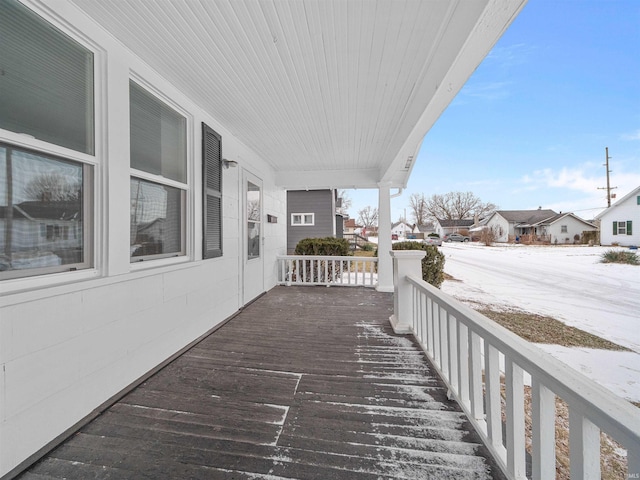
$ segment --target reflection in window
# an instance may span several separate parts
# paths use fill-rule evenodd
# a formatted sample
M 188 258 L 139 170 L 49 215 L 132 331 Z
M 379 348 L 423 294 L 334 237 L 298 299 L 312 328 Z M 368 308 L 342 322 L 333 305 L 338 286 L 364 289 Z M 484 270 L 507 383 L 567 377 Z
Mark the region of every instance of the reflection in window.
M 131 206 L 130 254 L 133 260 L 141 260 L 145 257 L 162 255 L 167 256 L 183 254 L 182 226 L 183 222 L 183 191 L 176 188 L 131 177 Z
M 89 266 L 89 257 L 85 228 L 90 185 L 91 167 L 79 163 L 33 153 L 9 146 L 0 146 L 0 257 L 0 278 L 11 278 L 28 275 L 66 271 Z
M 260 249 L 261 207 L 261 196 L 260 187 L 248 181 L 247 186 L 247 223 L 248 245 L 248 259 L 256 258 L 260 257 Z

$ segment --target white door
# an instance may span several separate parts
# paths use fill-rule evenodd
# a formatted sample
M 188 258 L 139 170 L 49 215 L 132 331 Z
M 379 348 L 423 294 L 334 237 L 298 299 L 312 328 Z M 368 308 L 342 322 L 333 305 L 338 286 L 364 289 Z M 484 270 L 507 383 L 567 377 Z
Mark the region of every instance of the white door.
M 262 220 L 263 214 L 262 181 L 245 170 L 243 176 L 244 206 L 244 220 L 243 251 L 242 255 L 243 261 L 243 293 L 242 304 L 245 305 L 264 292 L 264 263 L 263 240 L 264 236 Z

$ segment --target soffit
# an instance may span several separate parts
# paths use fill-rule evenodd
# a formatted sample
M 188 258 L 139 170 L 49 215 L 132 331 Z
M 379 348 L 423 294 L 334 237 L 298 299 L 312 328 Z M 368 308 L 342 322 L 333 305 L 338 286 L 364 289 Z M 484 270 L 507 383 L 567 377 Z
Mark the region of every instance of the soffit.
M 383 181 L 392 187 L 405 185 L 422 138 L 523 5 L 525 0 L 426 1 L 412 0 L 252 0 L 162 0 L 71 0 L 145 62 L 182 91 L 273 167 L 283 186 L 327 187 L 372 187 Z

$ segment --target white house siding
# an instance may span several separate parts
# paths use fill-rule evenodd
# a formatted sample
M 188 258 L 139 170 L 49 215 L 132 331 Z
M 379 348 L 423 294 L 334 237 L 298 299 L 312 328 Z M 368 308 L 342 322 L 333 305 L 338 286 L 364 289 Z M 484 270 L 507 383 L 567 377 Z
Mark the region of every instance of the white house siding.
M 509 234 L 513 235 L 513 228 L 510 224 L 505 218 L 500 215 L 496 213 L 490 219 L 487 223 L 487 228 L 493 228 L 497 233 L 502 232 L 502 235 L 496 237 L 495 242 L 508 242 Z
M 264 288 L 275 286 L 275 256 L 286 251 L 285 192 L 275 186 L 274 172 L 247 147 L 241 144 L 211 115 L 203 111 L 66 1 L 55 1 L 55 15 L 46 7 L 30 3 L 42 16 L 95 51 L 97 93 L 96 97 L 95 214 L 96 269 L 3 281 L 0 285 L 0 380 L 0 477 L 8 472 L 131 383 L 239 309 L 242 232 L 240 213 L 241 169 L 245 168 L 263 180 L 264 212 L 284 220 L 275 224 L 264 223 Z M 190 188 L 187 201 L 187 257 L 130 264 L 129 256 L 129 81 L 132 74 L 187 114 Z M 239 161 L 239 167 L 223 170 L 223 257 L 202 261 L 201 152 L 201 122 L 205 122 L 222 136 L 223 156 Z M 0 131 L 0 140 L 21 145 L 20 136 Z
M 572 216 L 568 215 L 567 216 L 556 221 L 547 227 L 547 234 L 550 235 L 550 240 L 552 244 L 568 244 L 577 243 L 582 236 L 583 231 L 595 231 L 596 227 L 587 224 Z M 567 232 L 563 234 L 562 229 L 563 225 L 567 227 Z M 573 240 L 576 235 L 580 238 L 577 240 Z
M 617 244 L 623 246 L 640 245 L 640 206 L 638 198 L 640 195 L 640 186 L 625 197 L 597 216 L 600 222 L 600 244 L 607 245 Z M 613 235 L 613 221 L 619 222 L 623 221 L 627 222 L 632 221 L 632 235 Z

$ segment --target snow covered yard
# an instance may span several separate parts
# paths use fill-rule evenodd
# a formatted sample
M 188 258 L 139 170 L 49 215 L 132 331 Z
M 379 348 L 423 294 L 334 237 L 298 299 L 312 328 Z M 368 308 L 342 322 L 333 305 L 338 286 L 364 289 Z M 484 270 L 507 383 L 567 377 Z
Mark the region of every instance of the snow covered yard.
M 628 400 L 640 402 L 640 266 L 600 263 L 601 254 L 613 247 L 498 245 L 492 247 L 476 244 L 446 244 L 440 249 L 446 256 L 445 271 L 456 280 L 445 280 L 441 288 L 445 292 L 466 303 L 474 305 L 482 304 L 493 309 L 515 309 L 548 316 L 628 348 L 631 352 L 562 347 L 558 345 L 538 345 L 544 350 Z

